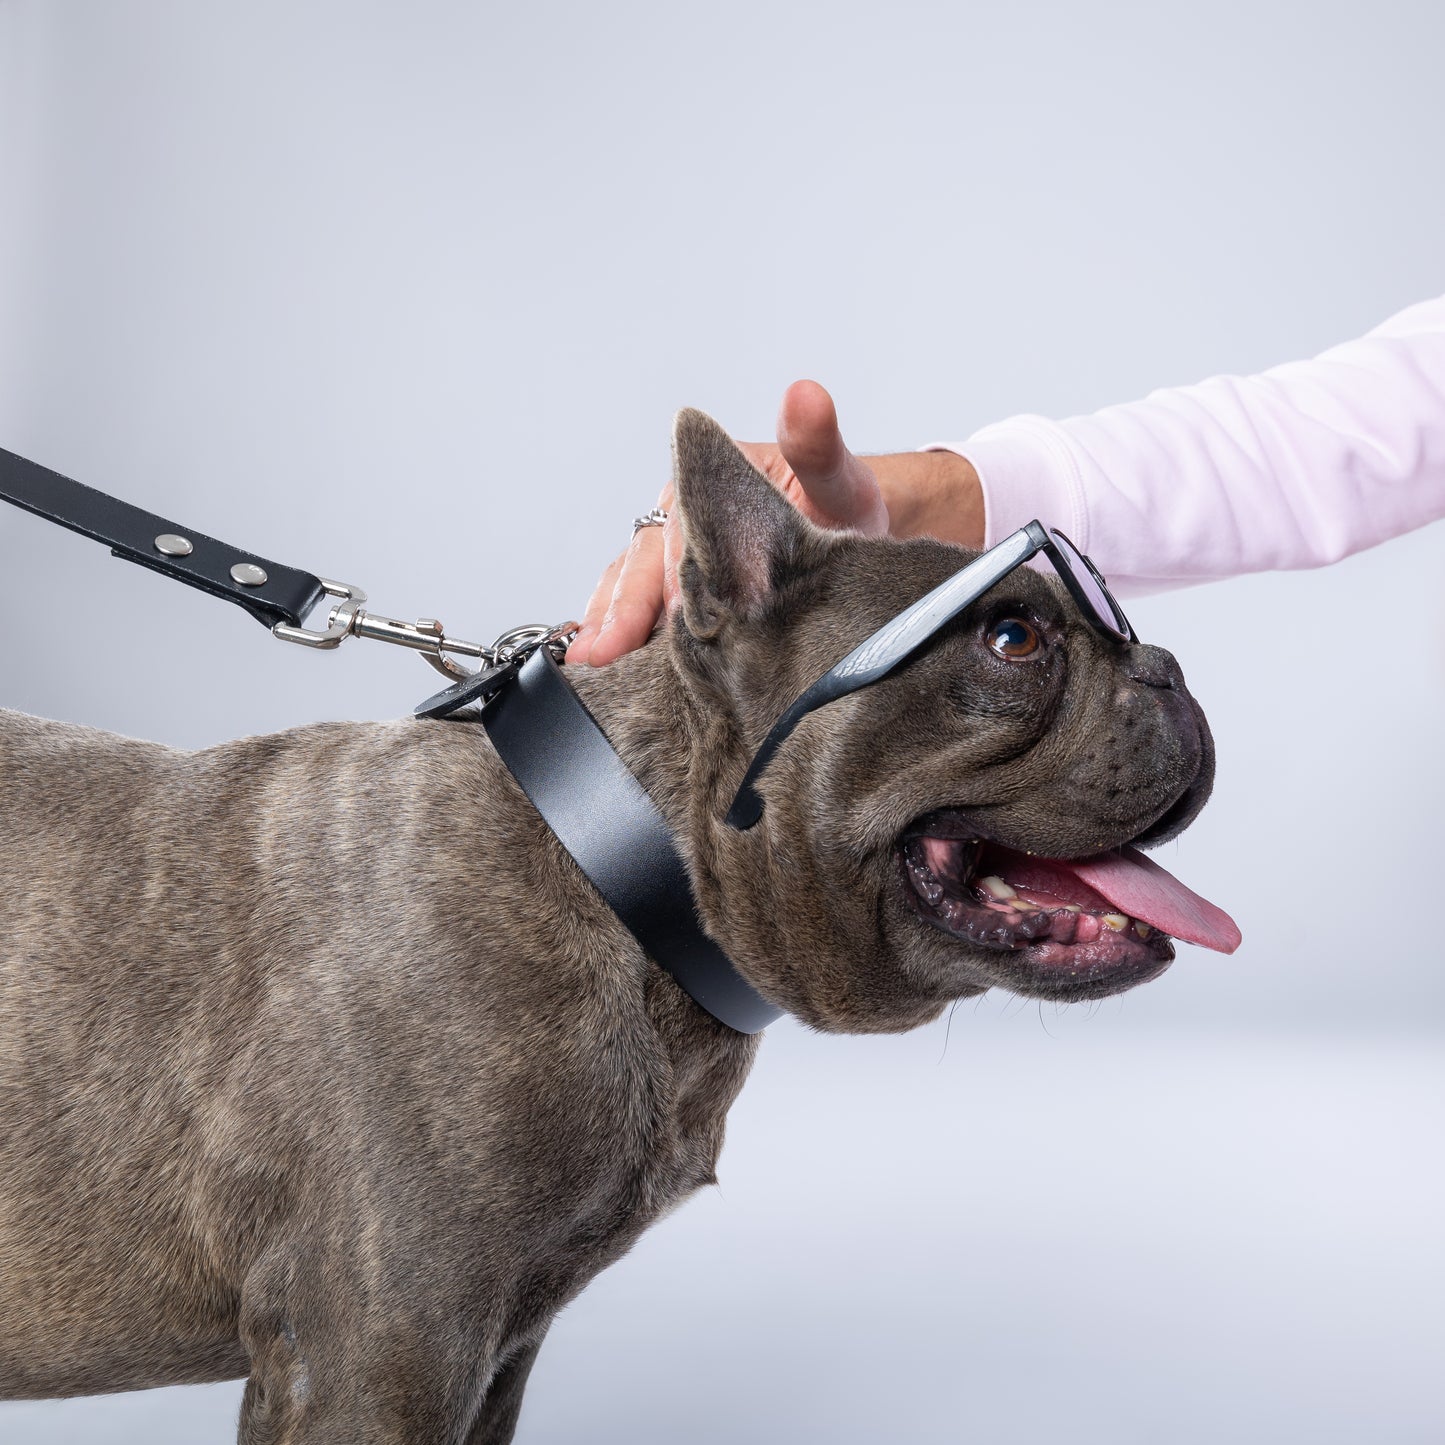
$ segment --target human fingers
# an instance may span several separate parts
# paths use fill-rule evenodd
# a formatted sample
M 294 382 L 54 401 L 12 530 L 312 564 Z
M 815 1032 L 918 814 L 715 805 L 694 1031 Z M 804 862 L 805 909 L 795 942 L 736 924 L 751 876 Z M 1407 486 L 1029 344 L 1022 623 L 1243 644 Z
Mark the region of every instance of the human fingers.
M 611 596 L 586 656 L 591 666 L 604 666 L 647 642 L 662 612 L 663 604 L 663 540 L 657 525 L 638 528 L 622 559 Z
M 673 484 L 669 483 L 659 499 L 659 507 L 667 513 L 667 520 L 662 529 L 663 553 L 663 604 L 666 611 L 671 611 L 680 604 L 680 570 L 683 537 L 680 516 L 675 506 Z
M 591 649 L 613 595 L 617 578 L 627 555 L 625 550 L 605 568 L 588 601 L 582 622 L 567 651 L 566 662 L 575 665 L 588 662 Z

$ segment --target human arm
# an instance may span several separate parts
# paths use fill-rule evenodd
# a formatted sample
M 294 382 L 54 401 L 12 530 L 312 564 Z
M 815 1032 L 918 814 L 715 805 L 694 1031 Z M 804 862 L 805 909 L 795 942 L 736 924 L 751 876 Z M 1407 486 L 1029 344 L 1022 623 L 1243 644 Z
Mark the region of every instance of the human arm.
M 1311 360 L 1282 365 L 1252 376 L 1223 376 L 1060 422 L 1024 415 L 990 426 L 950 449 L 972 461 L 981 489 L 985 517 L 984 544 L 989 546 L 1034 516 L 1063 529 L 1098 562 L 1118 591 L 1137 594 L 1249 572 L 1321 566 L 1445 516 L 1445 301 L 1444 297 L 1406 309 L 1360 339 L 1330 349 Z
M 886 529 L 899 536 L 932 535 L 973 547 L 992 545 L 1034 517 L 1058 526 L 1099 563 L 1117 592 L 1134 595 L 1256 571 L 1321 566 L 1445 516 L 1445 301 L 1444 297 L 1406 309 L 1357 341 L 1251 376 L 1223 376 L 1063 421 L 1021 415 L 985 428 L 965 442 L 909 453 L 856 459 L 843 444 L 830 397 L 814 383 L 796 383 L 784 399 L 777 446 L 750 443 L 744 450 L 814 520 L 869 531 Z M 603 576 L 570 659 L 603 663 L 645 642 L 675 584 L 678 539 L 674 523 L 663 538 L 646 529 Z

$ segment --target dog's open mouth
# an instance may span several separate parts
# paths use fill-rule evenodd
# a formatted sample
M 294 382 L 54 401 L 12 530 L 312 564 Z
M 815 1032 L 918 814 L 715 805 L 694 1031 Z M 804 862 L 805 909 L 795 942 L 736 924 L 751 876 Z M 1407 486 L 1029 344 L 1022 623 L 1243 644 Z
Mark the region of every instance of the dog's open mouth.
M 1086 859 L 1050 859 L 1019 852 L 977 837 L 960 836 L 959 816 L 946 813 L 921 820 L 901 841 L 901 861 L 919 913 L 926 921 L 977 947 L 1014 955 L 1037 977 L 1124 986 L 1161 972 L 1174 956 L 1173 938 L 1227 953 L 1239 946 L 1240 932 L 1227 914 L 1195 893 L 1142 853 L 1127 847 Z

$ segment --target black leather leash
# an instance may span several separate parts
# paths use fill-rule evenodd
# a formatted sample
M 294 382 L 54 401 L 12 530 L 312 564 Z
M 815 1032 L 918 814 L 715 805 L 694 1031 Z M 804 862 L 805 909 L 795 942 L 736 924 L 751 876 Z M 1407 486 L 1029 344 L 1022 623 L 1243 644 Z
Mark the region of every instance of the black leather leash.
M 647 953 L 705 1010 L 738 1032 L 756 1033 L 782 1014 L 745 981 L 700 925 L 689 875 L 664 819 L 565 679 L 552 653 L 562 629 L 517 628 L 488 649 L 446 638 L 439 623 L 427 619 L 411 624 L 367 615 L 361 591 L 245 553 L 0 449 L 0 498 L 109 546 L 113 553 L 242 606 L 285 640 L 329 648 L 351 635 L 374 637 L 420 650 L 437 669 L 462 680 L 415 709 L 423 717 L 445 717 L 472 701 L 483 704 L 482 721 L 496 750 L 548 826 Z M 340 599 L 324 631 L 307 631 L 305 617 L 327 595 Z M 482 659 L 481 671 L 464 675 L 446 654 L 458 652 Z
M 101 492 L 0 448 L 0 497 L 37 515 L 109 546 L 112 553 L 241 606 L 270 628 L 281 622 L 298 628 L 325 593 L 320 578 L 245 552 Z

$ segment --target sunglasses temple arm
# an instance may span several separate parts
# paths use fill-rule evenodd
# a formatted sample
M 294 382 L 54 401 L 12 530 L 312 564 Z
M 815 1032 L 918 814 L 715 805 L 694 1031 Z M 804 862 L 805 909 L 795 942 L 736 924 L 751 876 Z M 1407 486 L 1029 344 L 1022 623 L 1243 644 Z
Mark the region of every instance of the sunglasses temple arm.
M 763 810 L 762 798 L 754 785 L 782 743 L 789 736 L 804 715 L 842 693 L 833 692 L 831 696 L 821 696 L 820 689 L 834 676 L 830 672 L 815 683 L 791 705 L 775 724 L 756 753 L 726 815 L 725 822 L 730 827 L 744 832 L 760 820 Z
M 954 617 L 1043 547 L 1048 537 L 1036 520 L 1004 539 L 876 631 L 812 685 L 780 716 L 755 755 L 726 816 L 727 825 L 745 831 L 760 819 L 764 806 L 754 784 L 781 745 L 808 712 L 880 680 L 925 644 Z
M 1038 537 L 1031 535 L 1032 524 L 1009 536 L 884 625 L 837 664 L 827 676 L 837 675 L 848 682 L 847 692 L 879 680 L 928 642 L 939 630 L 1021 564 L 1040 551 L 1047 538 L 1040 527 Z

